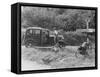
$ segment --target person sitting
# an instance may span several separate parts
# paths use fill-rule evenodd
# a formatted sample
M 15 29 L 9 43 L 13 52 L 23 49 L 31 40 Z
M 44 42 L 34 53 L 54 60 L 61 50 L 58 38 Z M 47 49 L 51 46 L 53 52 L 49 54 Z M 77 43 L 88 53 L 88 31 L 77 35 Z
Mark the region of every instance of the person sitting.
M 89 42 L 87 41 L 88 42 L 83 42 L 82 45 L 77 49 L 79 50 L 81 55 L 88 55 L 87 49 L 89 48 Z

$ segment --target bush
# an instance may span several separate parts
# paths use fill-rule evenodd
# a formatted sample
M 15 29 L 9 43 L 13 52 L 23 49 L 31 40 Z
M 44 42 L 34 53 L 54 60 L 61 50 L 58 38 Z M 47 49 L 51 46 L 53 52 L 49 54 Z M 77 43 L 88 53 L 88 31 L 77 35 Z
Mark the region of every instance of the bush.
M 63 40 L 65 41 L 67 45 L 79 46 L 80 45 L 85 41 L 86 41 L 87 37 L 87 35 L 82 33 L 72 32 L 66 32 L 68 33 L 64 33 L 63 35 L 65 39 Z M 93 35 L 91 36 L 89 36 L 90 39 L 93 43 L 95 40 L 95 36 Z

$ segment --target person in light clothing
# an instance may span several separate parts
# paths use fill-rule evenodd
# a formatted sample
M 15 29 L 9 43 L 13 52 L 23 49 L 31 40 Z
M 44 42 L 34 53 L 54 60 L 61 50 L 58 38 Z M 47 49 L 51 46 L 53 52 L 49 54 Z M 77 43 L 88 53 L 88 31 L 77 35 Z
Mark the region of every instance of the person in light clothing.
M 88 51 L 87 53 L 87 49 L 89 49 L 90 42 L 88 38 L 87 41 L 82 43 L 82 45 L 77 49 L 80 50 L 80 54 L 89 56 Z

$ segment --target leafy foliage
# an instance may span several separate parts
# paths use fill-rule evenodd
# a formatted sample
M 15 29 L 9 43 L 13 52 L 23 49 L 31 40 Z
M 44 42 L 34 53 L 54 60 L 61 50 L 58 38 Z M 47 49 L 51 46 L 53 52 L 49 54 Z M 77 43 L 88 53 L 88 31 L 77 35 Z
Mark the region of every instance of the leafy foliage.
M 32 26 L 30 27 L 34 26 L 37 27 L 35 26 L 40 27 L 47 28 L 52 30 L 54 26 L 55 27 L 57 28 L 55 29 L 61 29 L 61 28 L 66 31 L 75 31 L 77 29 L 82 28 L 86 28 L 87 21 L 90 20 L 89 27 L 94 28 L 95 28 L 95 12 L 94 10 L 90 10 L 74 9 L 64 9 L 60 8 L 62 9 L 56 8 L 51 8 L 35 7 L 24 7 L 26 6 L 22 7 L 22 18 L 21 16 L 22 20 L 22 27 L 27 27 Z

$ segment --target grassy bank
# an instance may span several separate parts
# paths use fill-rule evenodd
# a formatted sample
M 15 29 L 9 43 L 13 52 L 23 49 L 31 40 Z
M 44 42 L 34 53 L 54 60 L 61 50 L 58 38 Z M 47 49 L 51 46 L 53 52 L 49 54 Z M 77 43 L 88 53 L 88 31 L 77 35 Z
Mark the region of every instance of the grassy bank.
M 64 39 L 65 37 L 64 41 L 65 41 L 67 45 L 79 46 L 80 45 L 85 41 L 86 41 L 87 37 L 87 35 L 82 33 L 74 32 L 65 32 L 67 33 L 63 33 Z M 90 42 L 91 40 L 93 44 L 95 41 L 95 35 L 89 35 Z

